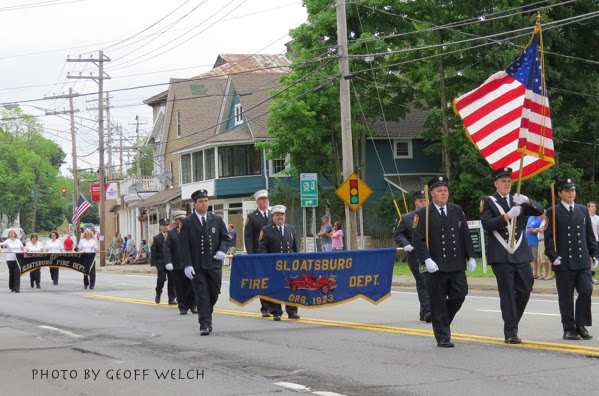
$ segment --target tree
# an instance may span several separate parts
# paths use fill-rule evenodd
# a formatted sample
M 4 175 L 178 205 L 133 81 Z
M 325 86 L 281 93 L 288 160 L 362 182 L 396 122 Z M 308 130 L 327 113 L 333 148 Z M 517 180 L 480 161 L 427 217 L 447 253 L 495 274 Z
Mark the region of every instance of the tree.
M 154 168 L 153 151 L 151 146 L 144 146 L 140 148 L 141 168 L 141 176 L 151 176 Z M 132 165 L 128 171 L 128 175 L 137 175 L 138 154 L 136 154 L 133 161 Z

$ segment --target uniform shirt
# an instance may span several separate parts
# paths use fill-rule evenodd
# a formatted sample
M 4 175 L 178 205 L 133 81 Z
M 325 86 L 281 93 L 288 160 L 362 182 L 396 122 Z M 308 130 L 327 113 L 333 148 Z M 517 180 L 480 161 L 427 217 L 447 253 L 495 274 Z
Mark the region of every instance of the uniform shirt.
M 9 261 L 15 261 L 16 257 L 14 253 L 22 252 L 21 247 L 24 247 L 23 246 L 22 242 L 18 239 L 13 240 L 9 239 L 8 239 L 3 243 L 7 248 L 7 255 L 6 260 Z
M 53 242 L 52 240 L 47 241 L 45 247 L 47 252 L 52 253 L 57 253 L 61 252 L 64 248 L 62 243 L 59 239 L 55 239 L 57 240 Z
M 95 239 L 91 239 L 91 237 L 88 241 L 86 238 L 82 238 L 84 239 L 81 239 L 78 245 L 78 250 L 81 252 L 95 252 L 96 247 L 96 243 Z

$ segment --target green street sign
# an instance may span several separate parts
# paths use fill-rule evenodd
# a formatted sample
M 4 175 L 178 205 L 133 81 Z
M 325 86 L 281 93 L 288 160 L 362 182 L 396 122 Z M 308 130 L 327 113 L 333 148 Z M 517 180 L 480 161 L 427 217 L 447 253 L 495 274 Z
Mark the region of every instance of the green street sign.
M 301 206 L 304 207 L 318 207 L 318 188 L 317 173 L 300 173 L 300 178 Z

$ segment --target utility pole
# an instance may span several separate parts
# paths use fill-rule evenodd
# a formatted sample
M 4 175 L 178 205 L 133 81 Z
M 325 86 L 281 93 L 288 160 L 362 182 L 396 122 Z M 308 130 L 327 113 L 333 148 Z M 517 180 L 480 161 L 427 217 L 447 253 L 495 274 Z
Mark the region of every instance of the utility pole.
M 75 126 L 74 113 L 78 111 L 74 109 L 73 102 L 73 97 L 79 96 L 79 94 L 73 92 L 72 88 L 69 88 L 69 95 L 62 95 L 46 98 L 49 99 L 68 98 L 70 109 L 68 112 L 46 112 L 47 115 L 52 114 L 70 113 L 71 134 L 72 140 L 72 148 L 73 170 L 74 183 L 73 200 L 73 212 L 75 211 L 79 196 L 79 184 L 77 166 L 77 160 L 76 139 Z M 77 224 L 72 224 L 72 229 L 74 229 L 77 245 L 80 239 L 79 221 Z
M 340 105 L 342 144 L 343 178 L 347 179 L 354 171 L 353 157 L 350 97 L 348 52 L 347 41 L 346 15 L 345 0 L 336 0 L 337 33 L 338 41 L 340 80 Z M 345 205 L 346 222 L 344 231 L 347 236 L 347 246 L 348 250 L 357 249 L 357 224 L 356 213 L 347 205 Z
M 106 172 L 108 180 L 109 179 L 113 178 L 113 174 L 115 173 L 113 168 L 112 155 L 113 148 L 112 147 L 112 138 L 111 133 L 112 129 L 110 119 L 110 101 L 113 97 L 108 95 L 104 98 L 106 103 L 105 103 L 104 107 L 106 110 L 107 127 L 106 128 L 107 137 L 106 141 L 108 158 L 108 163 L 107 167 L 108 171 Z M 99 110 L 99 107 L 90 107 L 86 110 Z M 88 103 L 95 102 L 95 98 L 91 100 L 87 100 Z
M 73 76 L 67 75 L 67 78 L 87 79 L 91 79 L 97 82 L 99 87 L 98 96 L 99 118 L 98 122 L 99 126 L 99 167 L 100 189 L 100 225 L 102 232 L 100 239 L 100 267 L 105 266 L 105 236 L 107 231 L 105 225 L 105 176 L 104 153 L 104 134 L 103 97 L 103 81 L 111 78 L 104 73 L 104 62 L 110 62 L 111 60 L 103 54 L 103 51 L 99 51 L 98 59 L 94 59 L 93 56 L 88 59 L 67 59 L 67 62 L 92 62 L 98 66 L 99 70 L 98 76 Z
M 141 149 L 140 134 L 139 125 L 140 127 L 139 117 L 137 114 L 135 120 L 137 121 L 133 124 L 128 124 L 131 125 L 136 125 L 136 132 L 137 140 L 136 144 L 137 150 L 137 159 L 136 163 L 137 169 L 136 175 L 139 177 L 141 176 Z M 145 124 L 147 123 L 142 123 Z
M 120 167 L 119 171 L 120 175 L 120 179 L 123 179 L 123 134 L 122 125 L 119 125 L 117 128 L 119 132 L 120 138 Z

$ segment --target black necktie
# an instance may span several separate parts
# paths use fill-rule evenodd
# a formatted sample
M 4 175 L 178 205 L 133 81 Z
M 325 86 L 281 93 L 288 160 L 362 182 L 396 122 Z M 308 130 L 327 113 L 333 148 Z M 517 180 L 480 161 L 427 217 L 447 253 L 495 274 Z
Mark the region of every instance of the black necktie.
M 202 227 L 206 227 L 204 226 L 206 225 L 204 216 L 202 216 L 201 219 L 201 223 Z
M 573 207 L 571 206 L 569 206 L 569 215 L 571 216 L 573 213 Z
M 283 226 L 279 227 L 279 231 L 282 237 L 283 235 L 283 227 L 281 227 Z
M 505 203 L 507 208 L 510 208 L 510 205 L 507 197 L 502 197 Z
M 440 210 L 441 212 L 441 216 L 444 222 L 446 219 L 446 215 L 444 209 L 444 207 L 441 207 Z
M 267 220 L 268 220 L 268 216 L 267 216 L 266 212 L 263 212 L 263 217 Z

